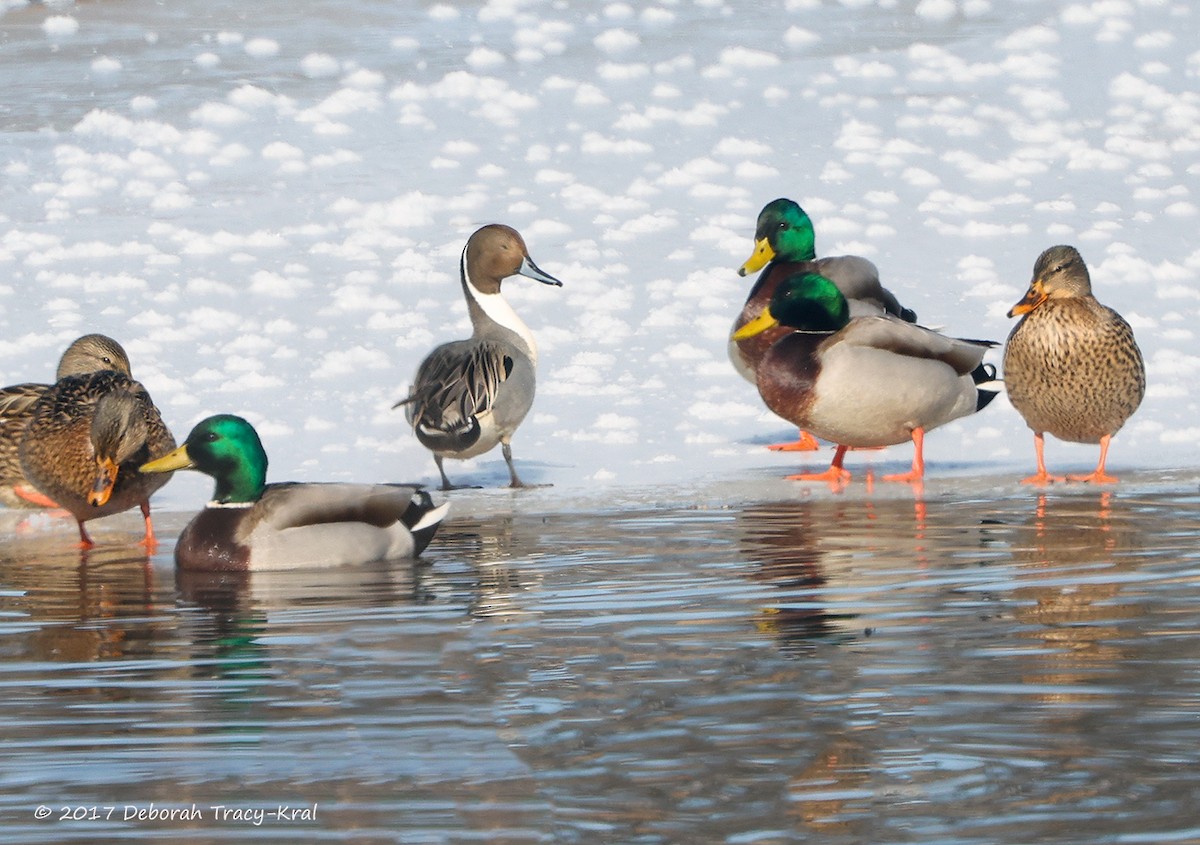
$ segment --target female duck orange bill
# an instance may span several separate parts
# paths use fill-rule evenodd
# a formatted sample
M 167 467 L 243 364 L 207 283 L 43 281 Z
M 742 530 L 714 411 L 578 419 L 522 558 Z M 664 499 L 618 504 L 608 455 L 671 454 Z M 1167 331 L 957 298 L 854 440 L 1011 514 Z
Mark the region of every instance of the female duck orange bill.
M 1106 458 L 1111 439 L 1139 406 L 1145 392 L 1145 366 L 1130 326 L 1116 311 L 1099 303 L 1092 293 L 1089 272 L 1079 252 L 1073 246 L 1061 245 L 1046 249 L 1036 261 L 1030 286 L 1022 299 L 1007 314 L 1022 317 L 1009 335 L 1004 354 L 1004 379 L 1009 400 L 1033 431 L 1038 472 L 1022 481 L 1039 485 L 1068 479 L 1094 483 L 1114 483 L 1117 479 L 1106 472 Z M 1052 476 L 1045 467 L 1044 454 L 1045 432 L 1065 441 L 1100 444 L 1100 455 L 1095 471 L 1084 475 Z
M 755 371 L 760 396 L 774 413 L 838 445 L 831 467 L 825 473 L 792 475 L 788 478 L 843 483 L 851 477 L 842 464 L 848 447 L 883 447 L 911 440 L 915 450 L 910 472 L 886 476 L 884 480 L 914 482 L 924 479 L 923 443 L 925 432 L 983 409 L 995 397 L 994 368 L 981 361 L 993 342 L 951 338 L 934 331 L 890 317 L 868 316 L 851 319 L 846 298 L 832 281 L 812 272 L 792 274 L 782 281 L 761 315 L 733 334 L 736 341 L 783 324 L 791 329 L 768 349 Z
M 563 284 L 535 265 L 520 234 L 509 226 L 494 224 L 478 229 L 468 240 L 460 260 L 460 279 L 473 327 L 472 338 L 438 345 L 421 363 L 408 396 L 392 407 L 407 406 L 406 414 L 418 440 L 432 452 L 445 490 L 454 489 L 443 468 L 443 458 L 465 459 L 485 453 L 500 443 L 514 489 L 526 486 L 517 473 L 512 460 L 511 439 L 533 404 L 536 379 L 537 347 L 531 331 L 501 295 L 502 280 L 519 274 L 556 287 Z
M 448 503 L 435 507 L 427 494 L 412 486 L 388 484 L 318 483 L 266 483 L 267 457 L 258 434 L 248 420 L 232 415 L 217 415 L 198 422 L 180 448 L 140 467 L 146 475 L 184 469 L 196 470 L 212 477 L 216 485 L 212 499 L 181 532 L 175 550 L 176 563 L 181 569 L 202 571 L 245 571 L 363 564 L 385 559 L 415 557 L 428 545 L 446 514 Z
M 881 285 L 877 268 L 871 261 L 858 256 L 829 256 L 818 259 L 815 252 L 815 233 L 811 219 L 801 206 L 789 199 L 781 198 L 768 203 L 757 217 L 753 254 L 739 269 L 737 274 L 744 276 L 763 268 L 733 326 L 736 331 L 762 313 L 782 280 L 797 272 L 815 272 L 832 281 L 848 300 L 850 317 L 891 314 L 908 322 L 916 322 L 916 313 L 902 306 L 893 294 Z M 758 363 L 773 343 L 790 329 L 779 327 L 748 338 L 729 342 L 728 355 L 738 373 L 753 384 Z M 801 430 L 797 441 L 770 445 L 774 451 L 803 451 L 818 449 L 818 444 L 811 434 Z

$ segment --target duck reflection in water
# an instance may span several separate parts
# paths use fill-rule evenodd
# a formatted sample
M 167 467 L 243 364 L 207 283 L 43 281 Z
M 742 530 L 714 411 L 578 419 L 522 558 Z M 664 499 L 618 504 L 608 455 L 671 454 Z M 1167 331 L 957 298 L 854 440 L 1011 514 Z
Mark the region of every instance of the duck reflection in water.
M 0 558 L 0 589 L 0 609 L 0 613 L 11 614 L 33 629 L 28 635 L 9 639 L 8 659 L 67 663 L 141 659 L 153 656 L 170 634 L 170 623 L 165 612 L 171 597 L 158 591 L 144 546 L 107 546 L 85 551 L 65 548 L 51 533 L 44 536 L 18 536 L 5 543 Z M 129 689 L 116 687 L 101 693 L 117 699 L 129 696 Z
M 775 636 L 788 653 L 809 653 L 822 642 L 844 642 L 870 635 L 874 625 L 863 619 L 878 609 L 865 590 L 883 578 L 875 571 L 925 565 L 925 505 L 920 498 L 914 504 L 903 498 L 888 498 L 877 501 L 812 500 L 767 502 L 746 507 L 737 517 L 738 544 L 746 559 L 759 564 L 750 577 L 790 593 L 788 601 L 764 607 L 757 616 L 756 627 Z

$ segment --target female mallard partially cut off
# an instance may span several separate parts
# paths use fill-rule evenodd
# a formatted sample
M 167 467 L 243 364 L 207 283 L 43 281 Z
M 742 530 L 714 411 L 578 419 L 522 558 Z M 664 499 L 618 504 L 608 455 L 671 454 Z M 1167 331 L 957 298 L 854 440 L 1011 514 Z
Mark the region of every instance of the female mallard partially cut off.
M 56 503 L 35 490 L 22 471 L 20 459 L 20 445 L 36 404 L 54 385 L 39 383 L 23 383 L 0 389 L 0 502 L 11 508 L 57 507 Z M 55 380 L 105 370 L 111 370 L 130 376 L 130 364 L 125 351 L 117 341 L 101 334 L 89 334 L 78 338 L 65 351 L 58 364 Z
M 1009 317 L 1023 315 L 1008 338 L 1004 356 L 1004 379 L 1009 400 L 1034 432 L 1037 472 L 1022 482 L 1036 484 L 1065 480 L 1047 473 L 1044 460 L 1044 434 L 1048 432 L 1064 441 L 1100 444 L 1099 462 L 1092 474 L 1069 476 L 1069 479 L 1097 483 L 1112 483 L 1117 480 L 1104 471 L 1111 439 L 1138 407 L 1145 393 L 1145 367 L 1130 325 L 1115 311 L 1099 303 L 1092 294 L 1089 272 L 1076 248 L 1064 245 L 1048 248 L 1038 257 L 1027 293 L 1008 313 Z

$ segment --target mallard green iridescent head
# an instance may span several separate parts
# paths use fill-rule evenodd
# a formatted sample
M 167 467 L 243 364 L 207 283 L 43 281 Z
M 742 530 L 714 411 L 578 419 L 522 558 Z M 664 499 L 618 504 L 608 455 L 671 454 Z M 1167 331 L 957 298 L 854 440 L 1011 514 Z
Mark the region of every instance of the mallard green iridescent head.
M 183 445 L 165 456 L 140 466 L 140 471 L 145 473 L 162 472 L 180 469 L 194 469 L 210 476 L 217 482 L 212 500 L 219 504 L 252 503 L 260 498 L 266 485 L 267 456 L 257 433 L 251 424 L 241 417 L 225 414 L 205 418 L 193 428 Z
M 733 334 L 733 340 L 743 340 L 779 325 L 810 332 L 835 332 L 846 326 L 849 321 L 849 308 L 845 297 L 832 281 L 818 274 L 805 272 L 793 274 L 782 281 L 776 290 L 769 305 L 760 316 L 745 325 Z
M 793 200 L 781 198 L 768 203 L 759 214 L 756 227 L 754 252 L 738 271 L 739 275 L 744 276 L 760 269 L 774 258 L 789 262 L 811 261 L 815 259 L 815 234 L 811 220 L 805 211 Z

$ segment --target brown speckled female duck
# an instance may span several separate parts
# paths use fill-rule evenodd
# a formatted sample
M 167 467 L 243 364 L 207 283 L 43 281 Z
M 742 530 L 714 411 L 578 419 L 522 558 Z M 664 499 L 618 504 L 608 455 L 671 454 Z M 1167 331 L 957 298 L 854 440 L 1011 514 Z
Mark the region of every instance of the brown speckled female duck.
M 36 491 L 26 478 L 21 468 L 19 448 L 34 408 L 38 401 L 54 385 L 35 383 L 24 383 L 0 389 L 0 502 L 11 508 L 53 507 L 57 504 Z M 125 351 L 117 341 L 101 334 L 88 334 L 77 339 L 67 348 L 59 362 L 55 379 L 110 369 L 130 376 L 130 364 Z
M 1110 484 L 1117 480 L 1104 471 L 1110 440 L 1138 407 L 1145 393 L 1145 367 L 1130 325 L 1115 311 L 1099 303 L 1092 294 L 1089 272 L 1079 252 L 1073 246 L 1059 245 L 1043 251 L 1036 263 L 1026 296 L 1009 311 L 1008 316 L 1024 315 L 1008 337 L 1004 358 L 1004 378 L 1009 399 L 1033 431 L 1038 471 L 1023 482 L 1037 485 L 1065 478 L 1048 474 L 1044 460 L 1044 435 L 1047 431 L 1062 440 L 1100 445 L 1099 463 L 1091 474 L 1068 476 L 1073 480 Z
M 144 543 L 151 550 L 156 544 L 150 516 L 149 497 L 167 482 L 170 476 L 148 476 L 138 473 L 139 465 L 174 448 L 175 442 L 144 387 L 121 372 L 107 370 L 62 378 L 35 403 L 20 446 L 21 470 L 38 491 L 72 514 L 77 519 L 82 549 L 94 546 L 83 523 L 140 506 L 145 520 Z

